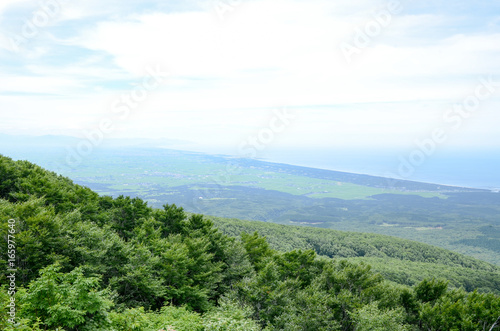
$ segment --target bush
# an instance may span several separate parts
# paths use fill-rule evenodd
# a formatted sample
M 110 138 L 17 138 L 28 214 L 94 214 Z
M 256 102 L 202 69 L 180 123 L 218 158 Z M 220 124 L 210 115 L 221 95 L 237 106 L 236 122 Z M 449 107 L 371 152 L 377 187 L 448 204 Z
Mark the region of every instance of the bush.
M 256 331 L 261 330 L 257 322 L 250 318 L 253 312 L 250 307 L 240 307 L 235 303 L 225 298 L 221 298 L 220 305 L 204 315 L 203 318 L 203 323 L 205 327 L 205 330 L 222 331 Z
M 27 290 L 22 289 L 18 290 L 20 306 L 19 316 L 28 320 L 30 325 L 35 325 L 40 318 L 43 326 L 52 329 L 58 328 L 86 330 L 96 330 L 109 325 L 108 310 L 114 305 L 107 290 L 98 290 L 100 278 L 96 277 L 85 277 L 80 267 L 68 273 L 60 273 L 61 266 L 57 263 L 40 270 L 40 277 L 31 282 Z
M 160 330 L 169 331 L 200 331 L 204 330 L 201 317 L 198 313 L 188 311 L 185 307 L 164 306 L 159 312 L 146 312 L 143 307 L 135 308 L 130 308 L 120 313 L 114 312 L 110 314 L 112 331 L 156 331 Z

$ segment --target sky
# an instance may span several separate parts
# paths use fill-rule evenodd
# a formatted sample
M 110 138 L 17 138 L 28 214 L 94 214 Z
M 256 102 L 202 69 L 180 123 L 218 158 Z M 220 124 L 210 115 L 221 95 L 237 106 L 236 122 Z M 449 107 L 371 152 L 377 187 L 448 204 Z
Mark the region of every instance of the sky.
M 429 155 L 438 146 L 443 149 L 499 149 L 500 140 L 500 4 L 497 0 L 483 1 L 404 0 L 400 1 L 359 0 L 221 0 L 199 1 L 42 0 L 38 1 L 4 0 L 0 3 L 0 134 L 68 135 L 95 141 L 110 138 L 163 138 L 189 141 L 200 148 L 219 148 L 229 153 L 253 156 L 266 148 L 299 148 L 308 149 L 363 148 L 374 150 L 385 148 L 405 148 Z

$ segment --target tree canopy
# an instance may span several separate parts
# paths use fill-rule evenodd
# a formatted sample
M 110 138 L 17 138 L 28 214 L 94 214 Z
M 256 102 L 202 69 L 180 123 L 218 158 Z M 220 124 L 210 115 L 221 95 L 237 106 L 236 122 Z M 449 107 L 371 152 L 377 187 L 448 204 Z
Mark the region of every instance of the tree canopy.
M 8 291 L 10 281 L 5 273 L 0 276 L 0 328 L 6 330 L 298 330 L 484 330 L 494 325 L 500 314 L 500 297 L 486 287 L 480 289 L 450 288 L 451 279 L 426 278 L 411 285 L 389 281 L 362 260 L 346 260 L 335 255 L 319 256 L 317 247 L 294 247 L 278 250 L 270 244 L 270 238 L 256 231 L 240 231 L 231 236 L 218 229 L 210 219 L 201 215 L 188 214 L 179 206 L 167 204 L 161 209 L 154 209 L 139 198 L 100 196 L 89 189 L 75 184 L 70 180 L 25 161 L 14 161 L 0 155 L 0 239 L 2 247 L 8 248 L 9 220 L 15 220 L 15 238 L 16 294 Z M 8 320 L 9 302 L 16 301 L 16 325 Z M 8 249 L 1 249 L 0 264 L 5 270 L 9 269 Z M 332 245 L 343 246 L 332 237 Z M 365 255 L 369 255 L 370 246 L 365 246 Z M 429 257 L 427 263 L 441 256 Z

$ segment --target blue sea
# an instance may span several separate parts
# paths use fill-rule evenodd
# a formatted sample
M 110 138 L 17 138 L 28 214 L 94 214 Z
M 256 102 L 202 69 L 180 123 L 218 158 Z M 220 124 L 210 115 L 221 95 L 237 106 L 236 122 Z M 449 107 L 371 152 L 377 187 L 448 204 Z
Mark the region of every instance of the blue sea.
M 265 161 L 283 163 L 294 165 L 394 178 L 447 185 L 495 190 L 500 190 L 500 148 L 459 150 L 437 149 L 428 155 L 420 151 L 400 149 L 374 148 L 369 149 L 309 148 L 274 149 L 271 146 L 257 153 L 257 158 Z M 48 160 L 64 159 L 67 154 L 66 148 L 61 146 L 71 145 L 71 141 L 66 140 L 77 138 L 46 136 L 41 138 L 0 135 L 0 154 L 4 154 L 17 159 L 26 159 L 39 164 L 55 171 Z M 237 156 L 234 150 L 185 148 L 189 151 L 204 152 L 210 154 L 221 154 Z M 44 143 L 43 147 L 34 145 Z
M 367 150 L 355 149 L 333 150 L 324 149 L 318 150 L 308 149 L 290 150 L 271 151 L 260 158 L 265 161 L 276 162 L 324 169 L 349 172 L 424 182 L 455 186 L 500 190 L 500 150 L 456 150 L 436 151 L 429 155 L 415 153 L 411 150 Z

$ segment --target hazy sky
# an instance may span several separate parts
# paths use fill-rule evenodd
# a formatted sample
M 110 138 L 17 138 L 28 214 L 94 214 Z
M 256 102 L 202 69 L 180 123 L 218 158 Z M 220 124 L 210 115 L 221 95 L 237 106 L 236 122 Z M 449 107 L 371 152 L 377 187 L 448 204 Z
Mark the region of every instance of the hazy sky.
M 372 148 L 415 145 L 415 140 L 432 139 L 435 131 L 447 137 L 439 143 L 449 147 L 500 147 L 500 1 L 445 1 L 441 0 L 397 1 L 360 0 L 225 0 L 203 1 L 44 0 L 36 1 L 2 0 L 0 6 L 0 133 L 19 134 L 62 134 L 83 137 L 85 133 L 113 126 L 112 130 L 103 131 L 104 137 L 159 137 L 187 140 L 203 145 L 221 145 L 234 149 L 255 136 L 259 142 L 279 146 L 326 147 L 365 146 Z

